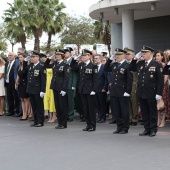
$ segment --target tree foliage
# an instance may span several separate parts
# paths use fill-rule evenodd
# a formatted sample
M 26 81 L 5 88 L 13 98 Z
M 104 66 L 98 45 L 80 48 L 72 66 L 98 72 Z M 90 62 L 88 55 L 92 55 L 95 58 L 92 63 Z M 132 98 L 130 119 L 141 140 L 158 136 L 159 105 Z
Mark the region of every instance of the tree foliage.
M 79 49 L 79 48 L 82 44 L 91 44 L 95 43 L 95 39 L 93 34 L 94 28 L 93 23 L 92 25 L 92 20 L 83 16 L 78 17 L 80 18 L 68 16 L 66 17 L 65 18 L 65 22 L 64 20 L 65 26 L 60 36 L 62 45 L 63 44 L 76 44 L 78 47 L 78 51 Z

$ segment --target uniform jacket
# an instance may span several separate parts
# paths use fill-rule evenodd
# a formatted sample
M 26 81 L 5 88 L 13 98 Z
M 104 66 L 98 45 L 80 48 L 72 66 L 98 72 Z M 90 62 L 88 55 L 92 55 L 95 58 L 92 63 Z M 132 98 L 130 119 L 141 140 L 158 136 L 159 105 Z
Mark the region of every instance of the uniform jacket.
M 137 91 L 137 93 L 136 91 L 138 97 L 145 99 L 151 98 L 155 98 L 156 94 L 162 96 L 163 89 L 164 83 L 164 78 L 162 73 L 163 67 L 162 69 L 162 64 L 159 63 L 154 60 L 151 60 L 151 61 L 145 69 L 145 60 L 137 62 L 137 60 L 132 60 L 131 64 L 129 69 L 132 71 L 137 71 L 138 73 Z
M 69 71 L 69 75 L 68 88 L 66 89 L 72 89 L 72 87 L 76 88 L 77 82 L 77 73 L 75 71 L 74 72 L 70 66 L 72 59 L 72 58 L 67 62 L 66 63 L 68 66 Z
M 78 63 L 76 60 L 72 60 L 72 63 L 70 65 L 73 70 L 78 72 L 79 80 L 78 89 L 79 87 L 79 93 L 82 94 L 89 94 L 93 91 L 96 92 L 97 88 L 97 72 L 98 74 L 97 66 L 91 63 L 91 62 L 85 67 L 84 68 L 84 64 L 83 62 L 79 64 Z
M 103 91 L 102 90 L 103 88 L 106 92 L 108 88 L 108 86 L 107 73 L 108 72 L 104 71 L 104 65 L 101 65 L 100 69 L 97 76 L 97 87 L 96 91 L 99 92 Z
M 27 83 L 27 93 L 32 94 L 39 94 L 41 92 L 45 92 L 46 86 L 46 73 L 43 66 L 39 63 L 34 67 L 34 64 L 30 64 L 28 67 Z
M 53 72 L 53 76 L 51 81 L 51 85 L 50 88 L 56 91 L 63 91 L 67 92 L 68 83 L 69 77 L 69 70 L 68 65 L 63 62 L 65 61 L 62 61 L 59 65 L 57 61 L 56 61 L 52 64 Z
M 118 68 L 118 64 L 117 62 L 113 63 L 110 63 L 113 61 L 109 59 L 105 65 L 105 67 L 104 69 L 109 72 L 111 72 L 111 80 L 110 95 L 116 97 L 123 97 L 123 96 L 125 92 L 129 94 L 131 94 L 132 84 L 132 76 L 129 70 L 129 65 L 125 60 Z

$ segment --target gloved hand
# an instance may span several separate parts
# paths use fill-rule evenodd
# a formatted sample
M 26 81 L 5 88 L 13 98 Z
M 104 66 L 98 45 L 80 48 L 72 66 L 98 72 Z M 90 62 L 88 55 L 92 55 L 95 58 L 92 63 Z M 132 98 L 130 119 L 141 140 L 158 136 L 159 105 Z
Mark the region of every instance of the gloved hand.
M 55 54 L 50 57 L 49 56 L 50 61 L 51 59 L 55 59 Z
M 113 54 L 110 58 L 110 60 L 114 60 L 116 57 L 115 53 L 114 56 Z
M 66 92 L 62 91 L 59 93 L 63 96 L 67 95 L 66 94 Z
M 170 65 L 170 61 L 166 64 L 169 65 Z
M 129 94 L 125 92 L 123 96 L 126 97 L 130 97 L 130 94 Z
M 44 92 L 40 92 L 40 97 L 43 98 L 45 93 Z
M 155 100 L 158 100 L 162 99 L 162 96 L 158 95 L 157 94 L 155 98 L 157 99 Z
M 77 60 L 82 56 L 77 56 L 73 58 L 75 59 L 73 60 Z
M 89 94 L 91 95 L 95 95 L 95 92 L 93 91 Z
M 72 87 L 72 90 L 75 90 L 75 87 Z
M 142 52 L 138 52 L 135 56 L 134 59 L 138 59 L 142 57 Z
M 32 58 L 29 56 L 28 56 L 24 59 L 24 61 L 28 61 Z

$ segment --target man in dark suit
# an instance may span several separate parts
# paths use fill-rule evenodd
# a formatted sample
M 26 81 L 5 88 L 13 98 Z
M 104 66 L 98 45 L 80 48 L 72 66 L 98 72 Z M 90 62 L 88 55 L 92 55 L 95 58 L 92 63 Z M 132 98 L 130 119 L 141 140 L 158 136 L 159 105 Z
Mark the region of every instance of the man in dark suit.
M 125 57 L 126 51 L 125 51 L 121 49 L 116 49 L 115 51 L 115 55 L 110 58 L 105 65 L 105 70 L 107 71 L 111 71 L 112 73 L 112 81 L 110 89 L 111 103 L 112 106 L 114 110 L 113 110 L 117 125 L 117 130 L 112 133 L 117 134 L 115 133 L 123 134 L 128 133 L 129 125 L 129 98 L 131 93 L 132 83 L 132 76 L 128 68 L 129 66 L 130 65 L 126 62 Z M 116 62 L 112 64 L 111 63 L 114 58 L 115 59 L 116 56 Z
M 157 132 L 157 121 L 158 117 L 157 108 L 157 100 L 160 100 L 162 97 L 163 88 L 164 84 L 164 78 L 162 72 L 163 69 L 161 64 L 153 60 L 154 49 L 150 47 L 146 46 L 143 46 L 141 50 L 143 59 L 145 59 L 141 61 L 137 61 L 137 59 L 139 59 L 140 55 L 138 55 L 139 57 L 136 56 L 132 61 L 130 65 L 130 70 L 139 72 L 138 73 L 137 92 L 136 91 L 138 98 L 139 96 L 139 101 L 142 114 L 142 117 L 145 129 L 144 132 L 139 134 L 140 136 L 144 136 L 148 135 L 151 137 L 155 136 Z
M 73 49 L 71 48 L 66 48 L 68 49 L 64 49 L 65 53 L 65 60 L 64 60 L 67 65 L 68 65 L 69 73 L 69 78 L 67 90 L 68 104 L 68 119 L 67 117 L 68 122 L 72 122 L 73 120 L 72 116 L 74 115 L 74 91 L 76 90 L 77 80 L 77 73 L 71 69 L 70 65 L 72 60 L 71 55 L 71 51 L 73 51 Z
M 94 64 L 96 64 L 98 68 L 97 84 L 96 93 L 95 98 L 96 96 L 96 102 L 98 114 L 98 118 L 97 122 L 100 123 L 104 123 L 106 120 L 106 101 L 107 93 L 106 95 L 108 85 L 107 76 L 107 72 L 104 71 L 104 64 L 103 66 L 102 61 L 103 57 L 99 55 L 95 55 L 94 58 Z
M 97 66 L 93 64 L 92 63 L 90 60 L 92 54 L 91 51 L 87 50 L 83 50 L 82 53 L 82 60 L 83 62 L 79 64 L 76 61 L 77 57 L 74 59 L 72 64 L 71 65 L 72 69 L 79 72 L 79 92 L 81 96 L 83 108 L 87 126 L 82 130 L 85 131 L 90 131 L 88 132 L 95 131 L 96 129 L 96 122 L 95 103 L 95 94 L 97 86 L 97 72 L 98 74 Z
M 40 64 L 39 59 L 41 55 L 40 53 L 33 51 L 31 57 L 33 64 L 30 64 L 28 72 L 27 91 L 30 97 L 30 100 L 33 111 L 34 117 L 34 123 L 29 126 L 34 127 L 40 127 L 44 126 L 44 107 L 43 98 L 45 93 L 46 85 L 46 72 L 44 69 L 43 65 Z
M 9 116 L 14 115 L 14 109 L 15 111 L 18 116 L 19 112 L 19 101 L 18 97 L 17 92 L 15 89 L 15 82 L 14 75 L 15 59 L 15 54 L 13 52 L 9 52 L 8 57 L 8 61 L 5 65 L 5 85 L 7 89 L 7 97 L 9 109 L 9 113 L 6 115 Z

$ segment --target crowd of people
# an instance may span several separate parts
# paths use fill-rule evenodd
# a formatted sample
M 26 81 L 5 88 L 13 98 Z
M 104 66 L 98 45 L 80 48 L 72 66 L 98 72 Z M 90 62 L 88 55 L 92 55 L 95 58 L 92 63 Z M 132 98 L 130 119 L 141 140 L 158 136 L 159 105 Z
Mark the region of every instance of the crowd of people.
M 7 58 L 0 57 L 0 115 L 20 117 L 20 121 L 33 120 L 31 127 L 40 127 L 44 126 L 44 118 L 48 115 L 48 123 L 57 123 L 56 129 L 63 129 L 67 128 L 67 122 L 73 122 L 75 111 L 79 113 L 81 122 L 86 122 L 86 126 L 83 131 L 91 132 L 96 130 L 96 123 L 105 123 L 107 116 L 110 116 L 110 124 L 116 123 L 117 129 L 112 133 L 127 134 L 130 126 L 136 126 L 140 121 L 144 126 L 144 131 L 138 135 L 143 136 L 148 136 L 152 137 L 156 135 L 158 128 L 164 127 L 169 117 L 170 109 L 169 95 L 170 67 L 169 57 L 170 55 L 170 50 L 160 51 L 155 52 L 153 48 L 147 46 L 143 46 L 140 52 L 135 55 L 134 50 L 129 48 L 120 49 L 116 48 L 112 56 L 108 57 L 107 52 L 102 52 L 98 55 L 95 50 L 91 51 L 84 49 L 80 55 L 73 54 L 73 48 L 61 49 L 56 49 L 55 53 L 51 53 L 45 54 L 35 51 L 28 54 L 24 49 L 19 48 L 16 56 L 13 52 L 9 52 Z

